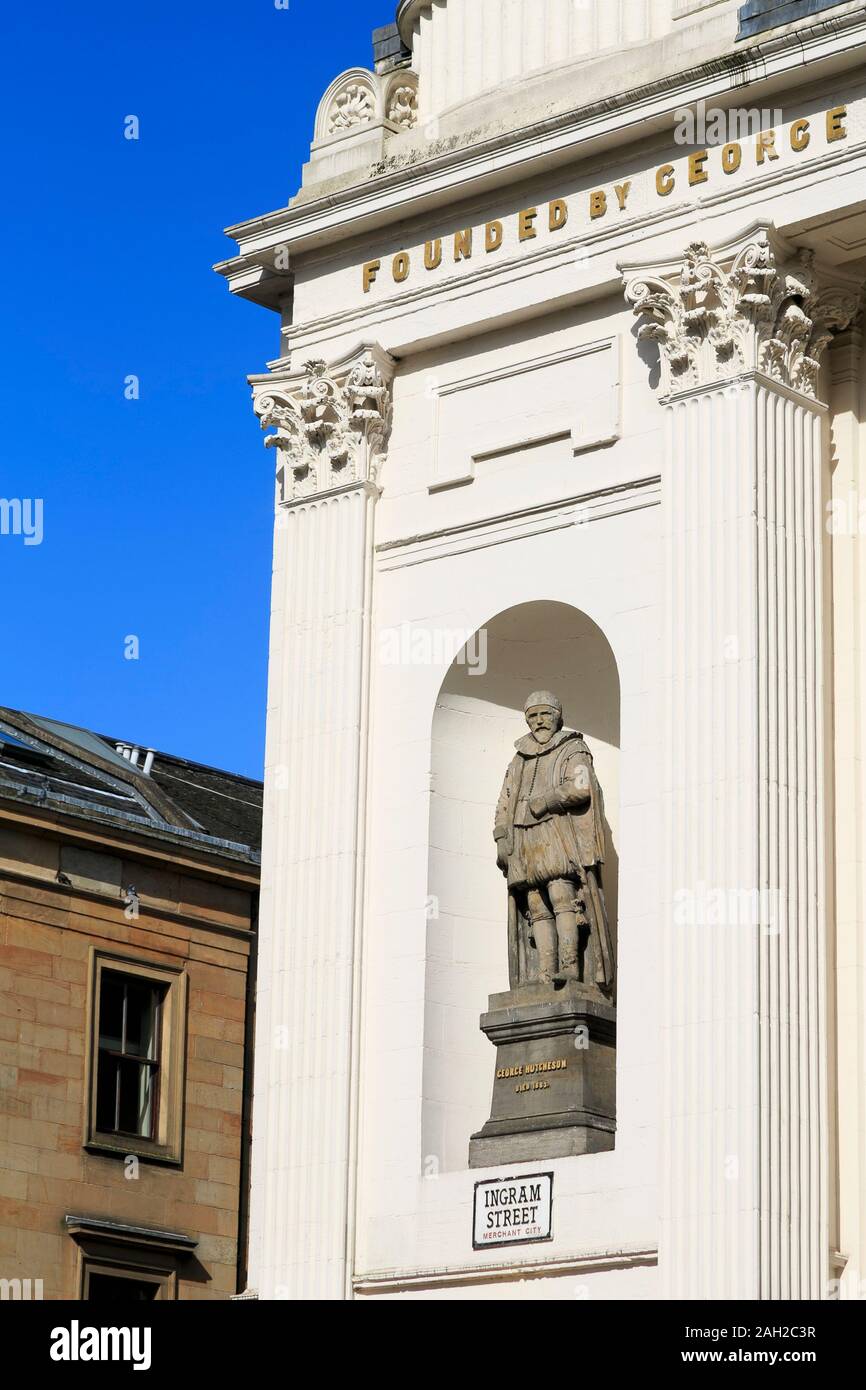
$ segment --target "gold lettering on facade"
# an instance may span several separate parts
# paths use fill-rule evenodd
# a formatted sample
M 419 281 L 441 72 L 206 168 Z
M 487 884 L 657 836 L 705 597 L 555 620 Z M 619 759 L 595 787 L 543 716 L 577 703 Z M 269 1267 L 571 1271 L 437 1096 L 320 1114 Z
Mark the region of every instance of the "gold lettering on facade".
M 603 187 L 588 191 L 588 214 L 590 223 L 605 217 L 614 195 L 619 212 L 626 211 L 634 180 L 611 184 L 612 195 Z M 685 160 L 689 187 L 709 182 L 719 166 L 715 163 L 716 147 L 693 151 Z M 847 138 L 847 106 L 839 105 L 824 112 L 824 126 L 827 143 L 832 143 Z M 776 130 L 770 129 L 755 135 L 755 161 L 758 168 L 781 158 L 776 142 Z M 530 206 L 515 213 L 519 243 L 539 238 L 539 208 Z M 788 142 L 792 151 L 801 152 L 812 144 L 812 120 L 800 117 L 788 127 Z M 677 185 L 677 167 L 672 163 L 664 163 L 653 172 L 656 196 L 664 198 L 674 192 Z M 722 173 L 730 176 L 742 168 L 743 145 L 735 141 L 723 145 L 718 152 Z M 569 200 L 555 197 L 547 205 L 547 230 L 552 233 L 565 227 L 569 220 Z M 498 251 L 505 243 L 504 220 L 493 218 L 483 224 L 484 246 L 487 253 Z M 467 227 L 453 233 L 454 262 L 471 259 L 473 251 L 473 227 Z M 423 262 L 428 272 L 441 267 L 443 260 L 443 238 L 434 238 L 424 243 Z M 410 251 L 401 251 L 392 258 L 393 281 L 401 284 L 411 276 Z M 382 262 L 375 258 L 362 264 L 362 285 L 365 295 L 377 281 Z
M 522 210 L 519 214 L 518 220 L 519 230 L 519 240 L 523 241 L 535 238 L 537 234 L 533 224 L 538 214 L 537 208 L 532 207 Z
M 455 233 L 454 240 L 454 259 L 456 263 L 463 259 L 467 259 L 471 258 L 472 252 L 472 228 L 467 228 Z
M 655 180 L 657 193 L 661 196 L 666 196 L 672 192 L 675 186 L 674 166 L 670 164 L 666 164 L 661 166 L 656 172 Z
M 568 218 L 568 203 L 563 199 L 559 198 L 551 201 L 549 205 L 549 230 L 552 231 L 558 230 L 566 225 Z
M 427 270 L 432 270 L 437 268 L 441 264 L 442 254 L 442 246 L 441 237 L 425 243 L 424 256 L 424 265 Z
M 847 131 L 842 124 L 847 115 L 847 108 L 844 104 L 830 109 L 826 114 L 826 136 L 828 143 L 847 137 Z
M 487 253 L 497 250 L 502 246 L 503 240 L 503 225 L 501 221 L 497 220 L 492 220 L 485 225 L 485 249 Z
M 710 153 L 706 149 L 690 154 L 688 162 L 688 177 L 689 185 L 693 186 L 708 181 L 709 176 L 705 166 Z
M 775 147 L 775 130 L 760 132 L 756 138 L 756 152 L 757 162 L 760 166 L 765 162 L 765 158 L 776 161 L 779 157 L 779 153 Z

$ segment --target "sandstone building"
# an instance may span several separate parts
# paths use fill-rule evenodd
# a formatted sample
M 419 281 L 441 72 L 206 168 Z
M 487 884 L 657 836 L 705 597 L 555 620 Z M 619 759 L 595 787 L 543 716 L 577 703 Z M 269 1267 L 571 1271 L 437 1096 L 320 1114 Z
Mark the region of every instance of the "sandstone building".
M 0 708 L 0 1274 L 5 1296 L 82 1300 L 227 1299 L 244 1286 L 253 970 L 258 893 L 261 784 L 35 716 Z

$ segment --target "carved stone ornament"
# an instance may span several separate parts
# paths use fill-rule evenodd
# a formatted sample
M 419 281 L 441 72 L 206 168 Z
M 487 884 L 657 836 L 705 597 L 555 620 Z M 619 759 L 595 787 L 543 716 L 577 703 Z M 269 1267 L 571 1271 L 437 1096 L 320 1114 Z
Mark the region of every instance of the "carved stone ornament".
M 375 106 L 373 94 L 368 86 L 360 82 L 352 82 L 337 92 L 332 100 L 327 125 L 327 133 L 333 135 L 372 122 L 375 114 Z
M 528 731 L 517 740 L 497 804 L 493 830 L 497 862 L 507 882 L 509 991 L 490 996 L 479 1025 L 496 1049 L 490 1117 L 469 1139 L 470 1168 L 612 1150 L 616 1125 L 616 1068 L 615 949 L 602 883 L 606 836 L 603 796 L 584 735 L 564 726 L 562 700 L 548 689 L 531 692 L 523 709 Z
M 410 85 L 400 85 L 393 88 L 389 98 L 387 114 L 388 120 L 402 129 L 409 130 L 416 125 L 418 117 L 418 98 L 417 89 Z
M 734 254 L 726 270 L 721 252 L 715 260 L 705 242 L 693 242 L 686 249 L 681 265 L 667 276 L 640 273 L 627 281 L 625 295 L 642 322 L 637 339 L 658 342 L 662 369 L 662 394 L 668 395 L 700 385 L 729 380 L 745 372 L 755 370 L 812 398 L 816 398 L 821 357 L 834 333 L 844 330 L 858 309 L 858 294 L 848 287 L 821 287 L 811 250 L 792 250 L 787 256 L 768 232 L 760 231 Z
M 266 446 L 279 449 L 281 478 L 281 501 L 287 503 L 357 481 L 377 482 L 391 424 L 390 361 L 385 354 L 366 348 L 353 359 L 330 368 L 320 359 L 305 363 L 303 378 L 284 385 L 266 381 L 256 392 L 253 406 L 263 428 L 277 431 L 265 439 Z

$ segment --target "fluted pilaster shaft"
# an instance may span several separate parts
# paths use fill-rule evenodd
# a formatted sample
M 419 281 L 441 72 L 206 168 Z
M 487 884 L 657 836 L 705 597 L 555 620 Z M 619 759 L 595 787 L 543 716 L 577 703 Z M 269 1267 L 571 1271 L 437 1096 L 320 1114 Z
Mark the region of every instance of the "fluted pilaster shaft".
M 374 512 L 379 490 L 375 480 L 390 416 L 388 383 L 367 350 L 359 361 L 329 370 L 315 362 L 301 378 L 261 381 L 255 406 L 265 425 L 276 425 L 280 484 L 276 518 L 265 786 L 265 809 L 254 1085 L 250 1284 L 264 1298 L 341 1299 L 350 1289 L 360 962 L 362 931 L 371 598 Z
M 822 408 L 766 381 L 754 379 L 690 392 L 669 405 L 669 452 L 665 491 L 667 582 L 665 673 L 667 689 L 667 844 L 663 1015 L 664 1057 L 662 1267 L 670 1297 L 820 1298 L 827 1270 L 827 1172 L 823 713 L 822 490 Z
M 625 292 L 643 322 L 638 337 L 659 344 L 668 445 L 663 486 L 666 606 L 663 676 L 667 721 L 664 737 L 665 890 L 661 923 L 663 1078 L 660 1266 L 666 1295 L 683 1298 L 818 1298 L 826 1296 L 830 1272 L 826 979 L 827 968 L 824 594 L 825 408 L 817 399 L 821 357 L 834 332 L 845 327 L 857 305 L 850 287 L 826 283 L 810 255 L 792 250 L 766 227 L 712 254 L 704 244 L 690 245 L 678 266 L 638 267 Z

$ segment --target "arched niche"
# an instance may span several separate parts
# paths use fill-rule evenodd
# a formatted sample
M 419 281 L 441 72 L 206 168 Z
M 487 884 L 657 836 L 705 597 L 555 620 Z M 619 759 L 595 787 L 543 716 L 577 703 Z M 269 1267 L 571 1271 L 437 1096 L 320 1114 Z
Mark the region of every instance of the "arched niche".
M 510 608 L 489 621 L 455 658 L 439 690 L 432 721 L 428 888 L 429 899 L 425 983 L 422 1149 L 426 1173 L 466 1169 L 469 1136 L 483 1124 L 489 1111 L 495 1052 L 478 1027 L 489 994 L 507 989 L 506 886 L 496 863 L 492 833 L 495 804 L 515 742 L 526 731 L 522 706 L 533 689 L 550 688 L 562 698 L 566 725 L 582 732 L 591 749 L 604 796 L 607 823 L 604 886 L 612 931 L 616 932 L 618 869 L 616 848 L 619 795 L 620 683 L 614 655 L 604 633 L 584 612 L 558 601 L 533 601 Z

